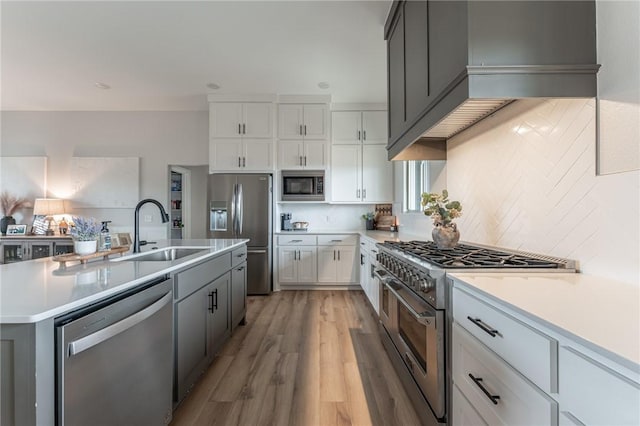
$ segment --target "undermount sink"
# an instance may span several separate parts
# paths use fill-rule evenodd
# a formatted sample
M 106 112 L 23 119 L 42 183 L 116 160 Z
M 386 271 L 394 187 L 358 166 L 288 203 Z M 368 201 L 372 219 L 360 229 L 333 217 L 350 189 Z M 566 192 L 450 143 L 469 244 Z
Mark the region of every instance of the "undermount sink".
M 137 254 L 129 256 L 113 259 L 113 261 L 172 261 L 204 251 L 204 248 L 170 248 L 155 250 L 141 254 Z

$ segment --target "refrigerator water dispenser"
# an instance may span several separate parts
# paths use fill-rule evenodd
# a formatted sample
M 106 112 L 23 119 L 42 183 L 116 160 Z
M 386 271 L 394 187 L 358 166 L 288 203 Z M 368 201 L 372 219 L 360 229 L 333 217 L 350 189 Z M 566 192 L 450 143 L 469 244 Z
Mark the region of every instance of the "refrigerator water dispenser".
M 210 204 L 210 231 L 227 231 L 227 215 L 228 217 L 226 202 L 224 201 L 212 201 Z

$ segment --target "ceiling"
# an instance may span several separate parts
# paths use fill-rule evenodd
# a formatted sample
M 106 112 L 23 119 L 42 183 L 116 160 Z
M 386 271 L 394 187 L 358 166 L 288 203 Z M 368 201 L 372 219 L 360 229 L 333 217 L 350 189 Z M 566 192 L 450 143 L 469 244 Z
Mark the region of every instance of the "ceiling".
M 118 2 L 114 1 L 59 2 L 1 1 L 1 109 L 26 111 L 207 110 L 206 93 L 237 94 L 332 94 L 332 102 L 386 102 L 386 49 L 382 30 L 391 1 L 211 1 L 205 2 L 163 1 Z M 106 90 L 95 87 L 97 81 L 112 87 Z M 221 86 L 217 91 L 206 87 L 210 82 Z M 318 88 L 320 82 L 329 82 L 329 89 Z

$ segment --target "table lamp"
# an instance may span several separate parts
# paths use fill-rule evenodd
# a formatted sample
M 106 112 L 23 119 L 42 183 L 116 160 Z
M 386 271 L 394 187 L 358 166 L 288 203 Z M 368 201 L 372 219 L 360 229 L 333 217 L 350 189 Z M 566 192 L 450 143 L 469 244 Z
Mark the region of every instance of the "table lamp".
M 64 200 L 60 199 L 55 199 L 42 198 L 38 199 L 35 199 L 34 206 L 34 216 L 45 216 L 45 220 L 49 223 L 48 224 L 45 235 L 54 235 L 54 229 L 51 227 L 51 223 L 54 222 L 53 215 L 61 214 L 65 214 Z

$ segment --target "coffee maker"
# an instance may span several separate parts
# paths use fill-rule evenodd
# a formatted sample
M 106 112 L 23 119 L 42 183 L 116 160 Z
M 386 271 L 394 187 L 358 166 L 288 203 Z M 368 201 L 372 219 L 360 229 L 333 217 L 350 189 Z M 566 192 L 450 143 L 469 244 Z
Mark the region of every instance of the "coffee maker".
M 292 231 L 293 227 L 291 223 L 291 213 L 282 213 L 281 216 L 281 230 L 284 231 Z

